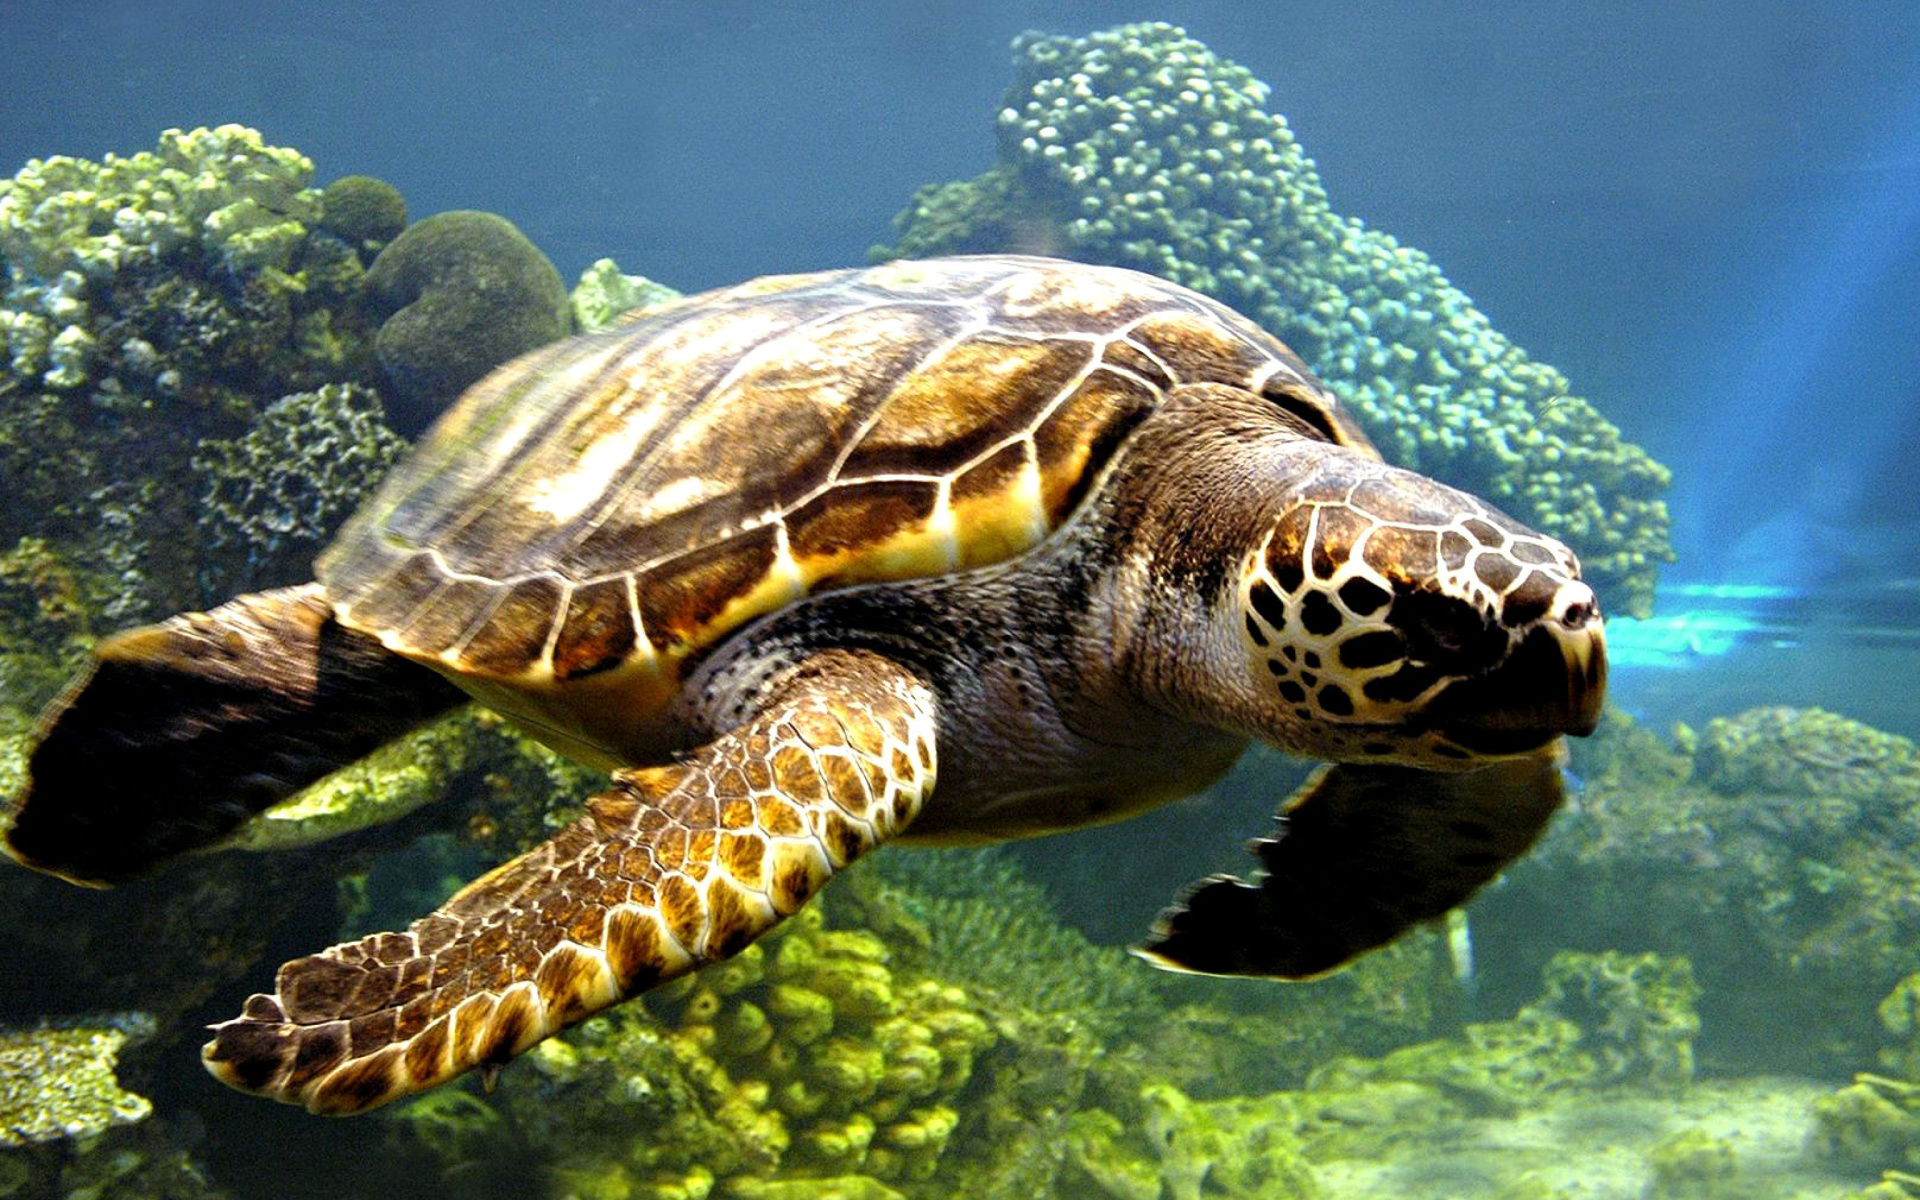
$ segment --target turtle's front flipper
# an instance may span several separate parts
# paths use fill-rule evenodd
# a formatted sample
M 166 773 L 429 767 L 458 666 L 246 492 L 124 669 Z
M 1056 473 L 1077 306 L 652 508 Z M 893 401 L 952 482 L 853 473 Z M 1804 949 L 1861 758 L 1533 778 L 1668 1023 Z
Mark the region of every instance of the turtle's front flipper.
M 406 932 L 374 935 L 282 966 L 273 995 L 252 996 L 240 1017 L 217 1026 L 202 1054 L 211 1072 L 233 1086 L 329 1114 L 351 1114 L 438 1084 L 475 1067 L 502 1064 L 543 1038 L 622 999 L 737 951 L 796 909 L 840 867 L 910 822 L 934 784 L 934 694 L 918 677 L 875 655 L 835 651 L 815 655 L 778 680 L 758 714 L 674 766 L 617 771 L 612 789 L 590 800 L 588 814 L 550 841 L 474 882 Z
M 82 883 L 111 885 L 175 856 L 218 841 L 252 815 L 467 698 L 436 672 L 386 651 L 376 640 L 338 625 L 321 585 L 310 584 L 240 597 L 208 612 L 185 614 L 103 640 L 86 670 L 44 716 L 28 761 L 29 783 L 15 805 L 5 849 L 23 864 Z
M 1281 810 L 1281 836 L 1251 844 L 1264 872 L 1253 885 L 1225 875 L 1201 881 L 1179 905 L 1164 911 L 1139 955 L 1162 967 L 1199 973 L 1304 979 L 1324 974 L 1386 943 L 1420 921 L 1436 918 L 1461 904 L 1534 843 L 1562 798 L 1559 744 L 1537 754 L 1455 774 L 1388 766 L 1338 765 L 1322 770 Z

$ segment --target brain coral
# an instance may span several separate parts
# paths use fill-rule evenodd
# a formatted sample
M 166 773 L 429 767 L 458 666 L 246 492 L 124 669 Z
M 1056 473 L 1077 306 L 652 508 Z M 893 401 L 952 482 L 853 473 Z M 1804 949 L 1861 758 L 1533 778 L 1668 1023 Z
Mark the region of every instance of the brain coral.
M 376 352 L 395 393 L 391 411 L 396 428 L 415 434 L 463 390 L 499 363 L 569 333 L 572 319 L 567 289 L 553 264 L 506 219 L 486 212 L 455 211 L 437 214 L 408 227 L 384 249 L 368 271 L 367 282 L 375 307 L 386 318 L 377 335 Z
M 998 117 L 999 165 L 975 181 L 925 188 L 896 220 L 898 242 L 875 257 L 1008 249 L 1039 250 L 1145 270 L 1206 292 L 1259 321 L 1303 355 L 1346 398 L 1389 459 L 1473 490 L 1575 547 L 1612 611 L 1644 615 L 1650 607 L 1657 564 L 1671 559 L 1668 514 L 1660 498 L 1670 475 L 1581 398 L 1558 371 L 1531 358 L 1501 335 L 1426 255 L 1333 210 L 1315 170 L 1282 118 L 1265 109 L 1268 87 L 1172 25 L 1133 24 L 1081 38 L 1025 35 L 1015 42 L 1016 77 Z

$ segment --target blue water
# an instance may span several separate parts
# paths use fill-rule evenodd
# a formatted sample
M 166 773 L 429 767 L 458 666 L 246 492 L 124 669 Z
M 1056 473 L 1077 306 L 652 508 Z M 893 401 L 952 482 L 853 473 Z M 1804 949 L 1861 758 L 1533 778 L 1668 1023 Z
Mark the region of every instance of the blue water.
M 1170 20 L 1253 72 L 1316 162 L 1334 207 L 1427 252 L 1512 341 L 1563 370 L 1584 397 L 1671 470 L 1676 562 L 1665 568 L 1653 618 L 1612 625 L 1615 703 L 1660 731 L 1763 705 L 1817 705 L 1889 732 L 1920 739 L 1920 88 L 1920 10 L 1909 0 L 1814 6 L 1784 2 L 1430 3 L 1012 3 L 530 3 L 508 6 L 0 0 L 0 176 L 36 156 L 145 150 L 163 128 L 241 122 L 315 160 L 320 181 L 360 172 L 394 183 L 416 216 L 469 207 L 506 215 L 572 279 L 601 256 L 687 292 L 768 273 L 858 265 L 921 184 L 968 178 L 993 163 L 992 116 L 1009 81 L 1007 43 L 1025 28 L 1079 35 L 1127 20 Z M 354 1136 L 273 1112 L 261 1137 L 341 1156 L 367 1152 Z M 1067 871 L 1065 843 L 1029 860 L 1036 871 Z M 1217 847 L 1258 828 L 1205 829 Z M 1215 816 L 1245 777 L 1199 806 Z M 222 1096 L 199 1122 L 243 1110 Z

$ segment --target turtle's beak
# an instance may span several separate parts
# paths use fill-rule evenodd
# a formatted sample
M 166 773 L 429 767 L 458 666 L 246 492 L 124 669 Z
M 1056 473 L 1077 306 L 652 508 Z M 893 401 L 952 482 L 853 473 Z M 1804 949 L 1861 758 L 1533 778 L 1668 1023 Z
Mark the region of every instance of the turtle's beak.
M 1505 659 L 1491 673 L 1454 683 L 1434 702 L 1433 709 L 1448 713 L 1445 728 L 1450 738 L 1467 748 L 1489 754 L 1525 753 L 1564 733 L 1584 737 L 1597 728 L 1605 698 L 1607 667 L 1603 619 L 1590 588 L 1577 580 L 1561 585 L 1546 613 L 1521 632 Z

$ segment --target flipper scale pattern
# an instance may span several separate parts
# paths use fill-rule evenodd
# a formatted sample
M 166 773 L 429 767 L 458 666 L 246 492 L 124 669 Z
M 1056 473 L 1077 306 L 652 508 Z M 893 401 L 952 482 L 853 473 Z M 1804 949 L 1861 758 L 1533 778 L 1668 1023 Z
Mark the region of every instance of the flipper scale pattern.
M 250 997 L 239 1017 L 216 1026 L 202 1058 L 228 1084 L 326 1114 L 351 1114 L 436 1085 L 470 1069 L 500 1065 L 556 1031 L 689 970 L 731 956 L 799 907 L 838 869 L 910 822 L 935 781 L 934 708 L 931 689 L 908 672 L 874 655 L 836 651 L 815 656 L 786 675 L 758 716 L 703 747 L 682 764 L 615 771 L 612 787 L 589 802 L 587 813 L 548 842 L 484 875 L 404 932 L 374 934 L 283 965 L 273 994 Z

